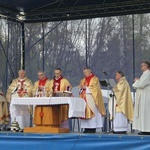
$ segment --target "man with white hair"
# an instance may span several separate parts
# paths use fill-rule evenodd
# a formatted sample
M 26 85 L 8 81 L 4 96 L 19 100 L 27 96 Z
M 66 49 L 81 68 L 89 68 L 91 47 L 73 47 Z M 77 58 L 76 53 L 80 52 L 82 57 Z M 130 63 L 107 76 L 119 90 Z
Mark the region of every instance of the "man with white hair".
M 6 94 L 6 98 L 9 103 L 11 103 L 12 96 L 13 97 L 21 97 L 19 98 L 26 97 L 32 97 L 32 93 L 33 85 L 31 81 L 31 80 L 26 77 L 26 73 L 25 70 L 22 69 L 18 71 L 18 75 L 19 77 L 13 80 L 8 89 Z M 12 121 L 16 120 L 19 124 L 21 129 L 23 129 L 25 127 L 30 125 L 30 116 L 28 108 L 28 106 L 22 106 L 20 105 L 17 109 L 18 114 L 14 114 L 16 113 L 14 111 L 12 115 L 11 113 L 11 121 Z
M 33 96 L 38 97 L 43 97 L 47 96 L 47 94 L 49 87 L 50 82 L 46 76 L 45 77 L 45 72 L 44 71 L 40 71 L 39 70 L 38 75 L 39 80 L 34 83 L 33 94 Z
M 19 77 L 13 80 L 9 87 L 7 91 L 6 97 L 8 102 L 11 102 L 11 95 L 16 93 L 18 96 L 19 97 L 23 97 L 27 96 L 28 97 L 32 97 L 32 91 L 33 85 L 31 81 L 31 80 L 26 77 L 26 73 L 25 70 L 22 69 L 18 71 L 18 75 Z

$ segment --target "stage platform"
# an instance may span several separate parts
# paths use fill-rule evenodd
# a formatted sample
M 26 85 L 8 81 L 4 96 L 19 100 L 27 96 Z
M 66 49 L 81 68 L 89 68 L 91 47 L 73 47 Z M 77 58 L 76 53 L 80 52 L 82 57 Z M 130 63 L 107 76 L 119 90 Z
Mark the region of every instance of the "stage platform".
M 82 134 L 78 133 L 60 134 L 32 134 L 16 133 L 4 132 L 0 132 L 0 150 L 150 150 L 150 136 L 127 135 L 99 134 Z

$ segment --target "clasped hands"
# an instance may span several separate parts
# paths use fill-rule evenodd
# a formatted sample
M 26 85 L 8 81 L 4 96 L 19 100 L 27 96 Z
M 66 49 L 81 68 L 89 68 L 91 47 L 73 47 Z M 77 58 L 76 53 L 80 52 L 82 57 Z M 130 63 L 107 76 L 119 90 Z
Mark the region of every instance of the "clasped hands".
M 80 89 L 86 89 L 86 86 L 85 85 L 81 85 L 77 87 Z
M 134 81 L 135 83 L 137 80 L 141 80 L 139 78 L 135 78 Z

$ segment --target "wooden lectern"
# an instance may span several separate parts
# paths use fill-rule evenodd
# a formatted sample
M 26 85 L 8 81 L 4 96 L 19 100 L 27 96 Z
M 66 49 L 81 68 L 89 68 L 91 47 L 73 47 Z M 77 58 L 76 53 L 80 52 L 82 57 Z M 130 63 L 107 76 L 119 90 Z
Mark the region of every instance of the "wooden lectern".
M 61 123 L 62 121 L 62 117 L 61 119 L 62 113 L 61 115 L 63 109 L 62 108 L 66 107 L 68 110 L 68 105 L 43 105 L 41 106 L 39 105 L 35 107 L 34 124 L 36 125 L 33 127 L 28 127 L 24 129 L 24 132 L 27 133 L 69 133 L 69 129 L 65 128 L 60 128 Z M 67 111 L 63 113 L 68 113 L 68 111 Z

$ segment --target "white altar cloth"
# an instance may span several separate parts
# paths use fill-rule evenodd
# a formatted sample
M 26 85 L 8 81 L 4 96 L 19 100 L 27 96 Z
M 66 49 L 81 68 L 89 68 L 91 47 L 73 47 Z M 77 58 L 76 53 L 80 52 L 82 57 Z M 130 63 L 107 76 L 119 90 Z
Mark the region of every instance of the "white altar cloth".
M 10 107 L 10 113 L 12 118 L 13 118 L 21 114 L 21 113 L 23 106 L 26 107 L 32 105 L 56 105 L 67 104 L 69 105 L 69 109 L 68 116 L 69 118 L 74 117 L 85 117 L 85 112 L 86 104 L 84 100 L 85 99 L 74 97 L 26 97 L 20 98 L 12 97 Z M 20 108 L 22 109 L 19 109 Z

